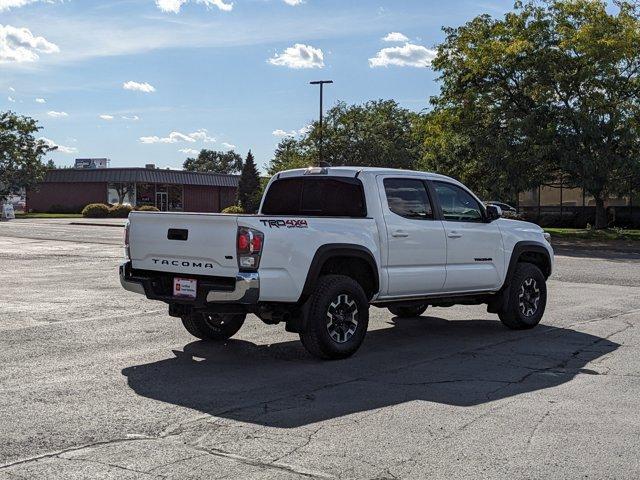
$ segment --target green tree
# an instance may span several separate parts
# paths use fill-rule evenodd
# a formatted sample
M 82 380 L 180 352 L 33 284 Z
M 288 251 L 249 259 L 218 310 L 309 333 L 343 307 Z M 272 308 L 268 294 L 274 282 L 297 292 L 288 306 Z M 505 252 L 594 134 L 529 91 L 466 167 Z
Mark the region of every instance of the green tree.
M 239 182 L 237 199 L 239 204 L 246 213 L 256 213 L 259 207 L 261 192 L 261 183 L 259 174 L 255 163 L 253 153 L 249 151 L 245 160 L 240 177 Z
M 42 158 L 46 153 L 58 147 L 49 147 L 44 141 L 36 139 L 34 135 L 42 128 L 37 125 L 37 120 L 8 111 L 0 113 L 0 198 L 4 198 L 9 195 L 34 186 L 44 175 L 46 168 Z
M 341 101 L 327 111 L 323 124 L 323 160 L 335 166 L 343 165 L 360 166 L 375 166 L 413 169 L 420 158 L 420 141 L 416 133 L 420 125 L 419 115 L 401 107 L 393 100 L 379 100 L 367 102 L 361 105 L 348 105 Z M 281 141 L 267 170 L 272 174 L 284 169 L 318 165 L 318 152 L 317 148 L 320 132 L 318 122 L 314 122 L 310 127 L 309 131 L 303 134 L 300 139 L 286 138 Z
M 225 152 L 202 149 L 196 158 L 187 158 L 183 165 L 184 170 L 199 172 L 209 172 L 223 174 L 238 174 L 242 169 L 242 157 L 232 150 Z
M 484 194 L 515 198 L 520 191 L 536 186 L 545 181 L 562 177 L 569 185 L 582 187 L 595 198 L 597 209 L 596 227 L 606 227 L 604 200 L 608 193 L 617 193 L 622 185 L 635 184 L 630 172 L 637 171 L 639 134 L 638 125 L 640 101 L 640 23 L 636 7 L 628 1 L 615 1 L 615 12 L 609 12 L 602 0 L 559 0 L 543 2 L 516 3 L 514 11 L 497 20 L 483 14 L 460 27 L 445 29 L 447 38 L 439 47 L 432 67 L 441 74 L 441 94 L 431 99 L 433 110 L 426 118 L 423 126 L 424 150 L 421 167 L 456 175 Z
M 296 168 L 303 168 L 313 164 L 306 146 L 303 146 L 302 142 L 290 137 L 285 137 L 278 145 L 275 150 L 274 157 L 269 164 L 268 169 L 269 175 L 274 175 L 279 172 L 284 170 Z

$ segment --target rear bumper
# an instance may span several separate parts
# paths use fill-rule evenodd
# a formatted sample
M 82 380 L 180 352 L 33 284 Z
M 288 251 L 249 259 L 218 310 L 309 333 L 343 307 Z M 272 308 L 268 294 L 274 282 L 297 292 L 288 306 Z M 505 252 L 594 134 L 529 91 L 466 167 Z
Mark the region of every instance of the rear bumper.
M 174 303 L 201 306 L 212 303 L 258 304 L 260 289 L 259 273 L 255 272 L 238 272 L 235 278 L 206 277 L 198 278 L 198 290 L 196 299 L 174 298 L 170 286 L 174 274 L 144 270 L 136 270 L 131 267 L 131 262 L 125 262 L 119 267 L 120 283 L 124 289 L 136 293 L 145 295 L 149 299 L 163 301 L 170 304 Z

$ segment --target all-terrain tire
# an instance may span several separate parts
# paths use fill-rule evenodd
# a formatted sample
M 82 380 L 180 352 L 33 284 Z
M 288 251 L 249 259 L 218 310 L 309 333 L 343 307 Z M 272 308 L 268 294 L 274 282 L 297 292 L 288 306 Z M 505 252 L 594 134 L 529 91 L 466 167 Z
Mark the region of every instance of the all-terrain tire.
M 216 314 L 201 312 L 196 312 L 182 317 L 182 322 L 187 331 L 192 335 L 203 340 L 214 340 L 216 341 L 225 340 L 236 334 L 242 326 L 246 318 L 246 314 Z
M 363 342 L 368 327 L 369 311 L 368 299 L 359 283 L 347 276 L 341 275 L 326 275 L 320 277 L 309 300 L 309 304 L 303 330 L 300 334 L 300 338 L 304 346 L 311 355 L 323 359 L 341 359 L 349 357 L 355 353 Z
M 505 304 L 498 314 L 500 319 L 504 325 L 511 329 L 519 330 L 532 328 L 538 325 L 545 311 L 547 296 L 546 280 L 540 269 L 535 265 L 528 263 L 518 263 L 511 279 L 507 298 Z
M 418 317 L 424 313 L 428 307 L 428 304 L 416 304 L 414 305 L 400 305 L 388 307 L 389 312 L 395 316 L 402 318 L 407 318 Z

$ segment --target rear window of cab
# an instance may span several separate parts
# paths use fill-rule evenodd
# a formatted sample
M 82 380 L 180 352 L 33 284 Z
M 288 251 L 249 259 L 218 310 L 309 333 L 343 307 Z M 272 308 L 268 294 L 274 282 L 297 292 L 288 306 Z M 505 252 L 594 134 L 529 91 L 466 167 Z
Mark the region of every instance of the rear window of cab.
M 283 215 L 353 217 L 366 217 L 367 213 L 363 187 L 360 179 L 347 177 L 328 177 L 304 176 L 278 179 L 271 183 L 263 203 L 261 213 L 267 215 Z

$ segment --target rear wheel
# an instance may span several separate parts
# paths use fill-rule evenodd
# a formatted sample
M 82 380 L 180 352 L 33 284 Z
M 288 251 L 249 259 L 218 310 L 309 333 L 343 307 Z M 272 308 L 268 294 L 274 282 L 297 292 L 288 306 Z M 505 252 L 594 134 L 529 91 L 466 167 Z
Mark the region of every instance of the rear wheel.
M 325 359 L 340 359 L 348 357 L 355 353 L 362 343 L 368 326 L 368 317 L 369 305 L 368 300 L 360 284 L 351 278 L 343 275 L 327 275 L 320 278 L 310 299 L 310 303 L 304 329 L 300 334 L 301 341 L 307 350 L 314 356 Z
M 398 317 L 405 318 L 417 317 L 421 315 L 427 310 L 428 304 L 416 304 L 412 305 L 401 305 L 388 307 L 389 312 Z
M 247 314 L 218 314 L 203 312 L 195 312 L 182 317 L 182 322 L 187 331 L 192 335 L 203 340 L 225 340 L 231 337 L 239 331 L 245 320 Z
M 527 329 L 535 327 L 540 321 L 545 311 L 547 297 L 546 280 L 539 268 L 535 265 L 528 263 L 518 263 L 515 271 L 511 279 L 511 283 L 506 304 L 499 313 L 499 317 L 503 324 L 511 329 Z

